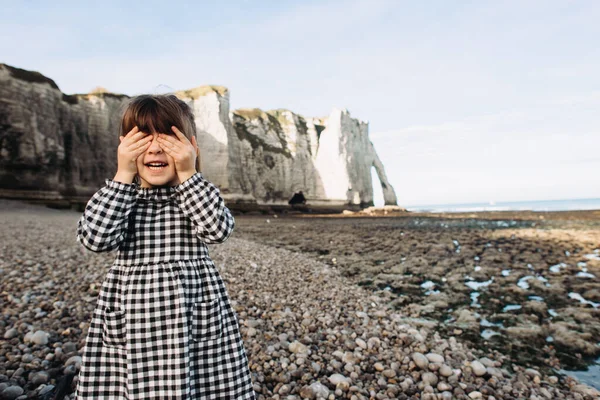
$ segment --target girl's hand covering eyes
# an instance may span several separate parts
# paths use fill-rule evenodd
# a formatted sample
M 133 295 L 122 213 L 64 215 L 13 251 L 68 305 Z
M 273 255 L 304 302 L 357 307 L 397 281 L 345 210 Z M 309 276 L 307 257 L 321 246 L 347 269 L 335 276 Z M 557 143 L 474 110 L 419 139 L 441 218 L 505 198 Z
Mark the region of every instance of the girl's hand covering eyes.
M 133 129 L 124 136 L 119 136 L 120 144 L 117 149 L 118 157 L 118 166 L 117 173 L 114 180 L 125 183 L 132 183 L 134 178 L 138 171 L 137 170 L 136 159 L 148 149 L 152 141 L 152 135 L 147 135 L 139 130 L 136 125 Z
M 174 160 L 176 172 L 181 183 L 190 178 L 196 171 L 196 161 L 198 149 L 197 143 L 195 137 L 192 137 L 191 143 L 177 127 L 173 126 L 171 128 L 175 135 L 159 134 L 157 138 L 159 144 L 164 151 Z

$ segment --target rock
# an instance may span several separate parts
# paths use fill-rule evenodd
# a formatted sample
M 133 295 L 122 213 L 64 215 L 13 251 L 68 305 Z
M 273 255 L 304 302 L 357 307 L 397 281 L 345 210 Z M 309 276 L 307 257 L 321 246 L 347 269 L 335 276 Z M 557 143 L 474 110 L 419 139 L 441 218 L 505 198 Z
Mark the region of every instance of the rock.
M 24 340 L 26 342 L 30 342 L 34 344 L 40 345 L 44 345 L 48 344 L 48 342 L 49 334 L 43 330 L 39 330 L 32 333 L 33 332 L 28 332 L 25 337 Z
M 459 313 L 457 320 L 458 323 L 462 323 L 473 324 L 477 322 L 477 319 L 470 310 L 466 309 L 462 309 Z
M 468 394 L 469 398 L 474 399 L 482 399 L 483 397 L 482 393 L 478 391 L 473 391 Z
M 486 369 L 484 365 L 478 361 L 472 361 L 470 365 L 473 372 L 476 376 L 482 376 L 486 374 Z
M 77 355 L 71 357 L 66 361 L 65 366 L 67 366 L 74 365 L 76 370 L 79 370 L 81 366 L 82 362 L 82 357 Z
M 584 384 L 573 385 L 575 386 L 571 387 L 571 389 L 573 392 L 581 394 L 587 396 L 591 396 L 594 398 L 600 398 L 600 391 L 594 388 Z
M 310 390 L 314 397 L 310 397 L 312 398 L 317 397 L 327 398 L 328 397 L 330 392 L 328 388 L 320 383 L 321 382 L 314 382 L 309 386 Z
M 429 362 L 427 358 L 422 354 L 422 353 L 416 352 L 412 354 L 412 358 L 415 363 L 419 368 L 423 369 L 427 369 Z
M 15 328 L 11 328 L 5 332 L 4 337 L 6 339 L 11 339 L 18 336 L 18 330 Z
M 331 384 L 336 385 L 341 382 L 344 382 L 351 383 L 351 379 L 344 376 L 345 375 L 337 374 L 332 374 L 328 379 L 328 380 Z
M 503 374 L 501 370 L 497 368 L 493 367 L 487 367 L 486 370 L 487 373 L 492 376 L 499 378 L 503 378 Z
M 48 382 L 49 377 L 48 373 L 44 371 L 40 371 L 32 374 L 30 374 L 29 379 L 30 382 L 35 385 L 39 385 Z
M 525 371 L 526 375 L 527 375 L 532 378 L 537 377 L 541 377 L 541 376 L 540 372 L 536 370 L 531 368 L 526 368 Z
M 441 376 L 448 377 L 452 375 L 453 373 L 453 372 L 452 368 L 445 364 L 443 364 L 439 369 L 439 373 Z
M 421 377 L 422 381 L 427 385 L 435 386 L 438 382 L 438 377 L 433 373 L 429 372 L 425 372 Z
M 392 369 L 387 369 L 383 371 L 382 374 L 383 375 L 387 378 L 392 378 L 396 376 L 396 371 L 395 371 Z
M 278 394 L 283 395 L 288 394 L 290 391 L 290 386 L 285 384 L 281 386 L 278 391 Z
M 63 350 L 65 353 L 69 353 L 77 351 L 77 344 L 73 342 L 67 342 L 63 344 Z
M 376 349 L 380 347 L 381 343 L 380 339 L 376 337 L 370 337 L 367 343 L 367 347 L 369 350 L 374 349 Z
M 531 324 L 529 325 L 521 325 L 509 327 L 506 330 L 507 334 L 514 337 L 525 340 L 535 340 L 543 335 L 543 330 L 540 326 Z
M 51 392 L 55 387 L 54 385 L 48 384 L 50 385 L 45 385 L 39 392 L 38 394 L 39 396 L 43 396 L 47 393 Z
M 21 358 L 21 361 L 24 363 L 30 363 L 34 358 L 33 354 L 29 353 L 26 353 L 28 354 L 24 354 Z
M 306 353 L 309 351 L 308 350 L 307 346 L 297 341 L 293 341 L 295 342 L 290 343 L 289 347 L 289 351 L 293 353 Z
M 453 399 L 453 395 L 452 392 L 448 391 L 446 391 L 441 393 L 441 399 L 444 400 L 451 400 Z
M 13 400 L 20 396 L 24 393 L 24 389 L 19 386 L 12 386 L 5 388 L 0 394 L 0 398 L 3 400 Z
M 433 353 L 429 353 L 425 355 L 429 362 L 436 363 L 443 363 L 445 360 L 443 356 Z

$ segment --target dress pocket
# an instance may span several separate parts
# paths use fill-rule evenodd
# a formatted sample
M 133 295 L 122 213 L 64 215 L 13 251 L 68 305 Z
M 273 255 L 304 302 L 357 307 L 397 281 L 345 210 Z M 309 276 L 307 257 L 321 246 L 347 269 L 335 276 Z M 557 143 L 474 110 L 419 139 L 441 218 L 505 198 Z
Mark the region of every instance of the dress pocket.
M 221 305 L 219 299 L 216 298 L 208 302 L 198 302 L 194 304 L 193 309 L 192 334 L 192 338 L 195 342 L 199 342 L 217 339 L 221 337 L 222 331 Z
M 124 311 L 107 307 L 104 314 L 102 339 L 105 346 L 112 347 L 123 347 L 126 342 L 126 316 Z

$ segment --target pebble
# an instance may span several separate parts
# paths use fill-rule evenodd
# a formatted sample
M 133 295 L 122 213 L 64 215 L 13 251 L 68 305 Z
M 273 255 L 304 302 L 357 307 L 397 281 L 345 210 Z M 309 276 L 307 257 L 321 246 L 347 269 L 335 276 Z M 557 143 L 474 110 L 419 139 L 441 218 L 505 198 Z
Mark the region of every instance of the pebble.
M 453 373 L 453 372 L 452 368 L 445 364 L 441 364 L 443 365 L 439 368 L 439 374 L 445 377 L 448 377 L 452 375 Z
M 482 376 L 486 374 L 486 368 L 483 364 L 478 361 L 472 361 L 470 365 L 473 372 L 476 376 Z
M 44 383 L 48 383 L 49 377 L 48 373 L 44 371 L 40 371 L 33 374 L 30 374 L 29 379 L 30 382 L 35 385 L 39 385 Z
M 19 334 L 18 330 L 15 328 L 11 328 L 5 332 L 4 337 L 6 339 L 11 339 L 18 336 Z
M 427 358 L 421 353 L 417 352 L 416 352 L 412 354 L 412 358 L 415 363 L 419 368 L 423 369 L 427 369 L 429 363 Z
M 437 385 L 438 381 L 438 376 L 431 372 L 425 372 L 421 377 L 422 380 L 425 384 L 433 386 Z
M 341 382 L 345 382 L 350 383 L 351 380 L 343 375 L 339 374 L 332 374 L 328 379 L 331 384 L 336 385 Z
M 433 353 L 428 353 L 426 356 L 429 362 L 434 363 L 443 363 L 445 360 L 443 356 Z
M 290 352 L 295 353 L 306 353 L 308 349 L 307 346 L 297 341 L 293 341 L 295 342 L 290 343 L 289 348 Z
M 20 396 L 24 393 L 24 389 L 19 386 L 10 386 L 6 388 L 0 393 L 0 398 L 3 400 L 13 400 Z

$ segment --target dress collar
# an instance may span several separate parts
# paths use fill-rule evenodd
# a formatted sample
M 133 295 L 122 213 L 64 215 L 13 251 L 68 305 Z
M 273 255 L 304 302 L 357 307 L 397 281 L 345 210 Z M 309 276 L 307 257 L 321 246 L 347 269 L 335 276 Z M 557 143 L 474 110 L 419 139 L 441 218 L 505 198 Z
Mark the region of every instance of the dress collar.
M 178 186 L 168 186 L 148 188 L 144 188 L 136 184 L 137 196 L 137 200 L 160 202 L 168 202 L 176 196 L 176 190 Z

